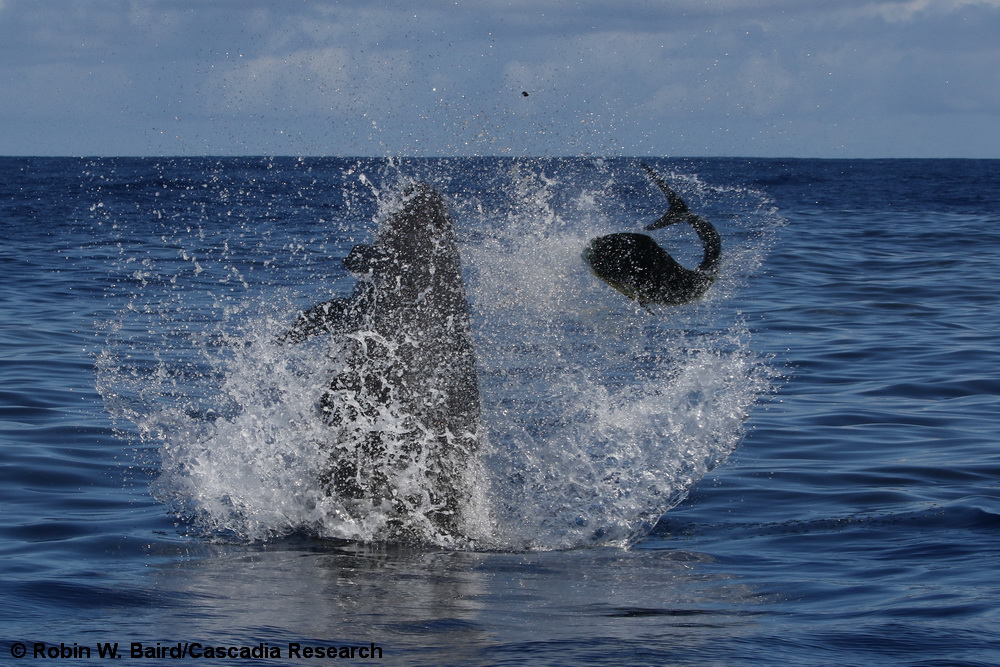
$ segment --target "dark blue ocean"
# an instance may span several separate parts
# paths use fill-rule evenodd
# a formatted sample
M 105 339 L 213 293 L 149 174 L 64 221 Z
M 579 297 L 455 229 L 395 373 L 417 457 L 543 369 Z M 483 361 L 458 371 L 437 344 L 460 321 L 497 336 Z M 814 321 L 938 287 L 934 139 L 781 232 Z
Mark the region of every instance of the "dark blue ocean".
M 703 300 L 686 306 L 641 308 L 589 274 L 579 253 L 593 235 L 640 229 L 665 211 L 665 201 L 634 159 L 122 159 L 0 158 L 0 593 L 0 664 L 101 664 L 114 642 L 127 664 L 325 664 L 316 649 L 355 647 L 354 663 L 401 665 L 1000 665 L 1000 251 L 1000 161 L 903 160 L 647 159 L 700 215 L 714 223 L 723 238 L 723 272 Z M 403 186 L 415 180 L 433 183 L 448 203 L 457 233 L 471 310 L 486 441 L 477 459 L 475 523 L 463 539 L 400 545 L 380 540 L 379 522 L 348 517 L 316 486 L 316 443 L 325 436 L 315 403 L 339 357 L 322 340 L 284 347 L 274 341 L 303 308 L 351 291 L 353 280 L 340 262 L 355 244 L 368 241 Z M 673 226 L 651 233 L 687 267 L 699 263 L 700 249 L 693 230 Z

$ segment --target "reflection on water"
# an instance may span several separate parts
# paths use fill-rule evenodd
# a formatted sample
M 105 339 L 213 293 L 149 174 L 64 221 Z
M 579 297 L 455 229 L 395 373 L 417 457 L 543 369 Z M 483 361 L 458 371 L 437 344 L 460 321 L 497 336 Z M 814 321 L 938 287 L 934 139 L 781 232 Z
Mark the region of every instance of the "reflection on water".
M 590 650 L 606 651 L 611 640 L 633 650 L 644 642 L 657 651 L 699 651 L 721 635 L 740 635 L 763 612 L 753 591 L 736 581 L 702 568 L 713 559 L 703 554 L 669 550 L 599 548 L 566 552 L 497 553 L 449 552 L 304 540 L 287 540 L 268 547 L 212 546 L 209 554 L 173 561 L 156 569 L 148 585 L 185 601 L 180 608 L 167 607 L 140 621 L 134 631 L 147 638 L 152 623 L 160 637 L 196 637 L 208 643 L 214 637 L 283 646 L 288 641 L 312 641 L 332 645 L 381 645 L 390 664 L 489 664 L 505 658 L 515 660 L 522 650 L 538 657 L 585 658 Z

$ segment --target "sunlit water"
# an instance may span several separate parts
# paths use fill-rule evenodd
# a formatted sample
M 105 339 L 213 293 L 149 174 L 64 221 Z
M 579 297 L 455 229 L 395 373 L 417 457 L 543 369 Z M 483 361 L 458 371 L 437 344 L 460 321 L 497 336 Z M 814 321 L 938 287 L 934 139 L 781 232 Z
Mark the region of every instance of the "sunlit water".
M 997 216 L 992 198 L 1000 173 L 992 161 L 653 161 L 696 211 L 716 223 L 725 242 L 723 274 L 702 303 L 647 313 L 589 275 L 578 254 L 592 235 L 638 229 L 662 213 L 663 199 L 632 160 L 46 160 L 4 159 L 0 224 L 5 231 L 0 456 L 5 598 L 3 660 L 10 642 L 201 642 L 226 645 L 381 644 L 388 664 L 731 664 L 743 661 L 807 664 L 989 664 L 997 656 L 997 457 Z M 422 545 L 394 546 L 380 541 L 380 522 L 349 520 L 316 481 L 327 431 L 315 404 L 341 359 L 330 340 L 291 346 L 274 342 L 300 309 L 352 289 L 340 259 L 371 236 L 403 181 L 430 181 L 446 196 L 458 232 L 474 327 L 486 435 L 476 468 L 473 518 L 462 540 L 427 532 Z M 671 229 L 653 233 L 689 267 L 700 259 L 693 231 Z

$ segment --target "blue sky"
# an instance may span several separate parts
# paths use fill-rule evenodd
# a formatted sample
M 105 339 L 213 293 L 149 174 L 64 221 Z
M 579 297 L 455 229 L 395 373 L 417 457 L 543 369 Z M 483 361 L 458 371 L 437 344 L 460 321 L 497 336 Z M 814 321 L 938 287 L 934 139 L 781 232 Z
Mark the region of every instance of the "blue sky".
M 588 155 L 854 157 L 1000 157 L 1000 0 L 346 0 L 342 1 L 174 0 L 0 0 L 0 155 Z

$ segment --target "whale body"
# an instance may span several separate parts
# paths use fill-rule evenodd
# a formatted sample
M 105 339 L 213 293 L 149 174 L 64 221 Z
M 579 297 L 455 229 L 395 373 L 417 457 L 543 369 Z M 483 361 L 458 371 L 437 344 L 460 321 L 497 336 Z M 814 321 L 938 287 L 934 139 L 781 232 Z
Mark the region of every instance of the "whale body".
M 381 221 L 373 244 L 355 246 L 343 263 L 358 279 L 352 296 L 327 301 L 300 313 L 294 325 L 279 338 L 284 342 L 297 342 L 318 334 L 328 334 L 341 349 L 342 367 L 336 370 L 319 404 L 332 437 L 324 446 L 327 464 L 320 478 L 328 495 L 336 499 L 353 521 L 370 521 L 373 516 L 384 518 L 382 534 L 399 541 L 419 540 L 429 535 L 462 536 L 463 511 L 470 495 L 470 467 L 480 444 L 480 402 L 468 304 L 461 276 L 460 258 L 450 215 L 439 193 L 429 185 L 419 184 L 405 189 L 400 205 Z
M 706 220 L 692 213 L 685 202 L 654 170 L 643 163 L 643 168 L 668 200 L 668 211 L 662 216 L 644 228 L 648 231 L 683 223 L 690 224 L 703 244 L 703 259 L 697 268 L 689 269 L 680 264 L 649 235 L 629 232 L 611 234 L 591 239 L 581 255 L 592 273 L 618 291 L 645 307 L 649 304 L 678 305 L 694 301 L 702 297 L 718 276 L 721 257 L 721 239 L 715 228 Z
M 641 304 L 678 305 L 690 302 L 702 296 L 712 283 L 714 277 L 699 272 L 686 269 L 670 256 L 653 238 L 646 234 L 625 232 L 606 235 L 590 240 L 584 252 L 584 258 L 592 273 L 618 291 Z

